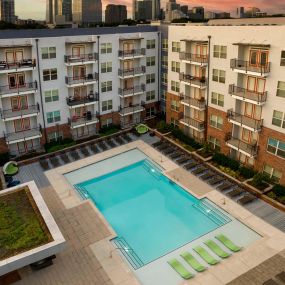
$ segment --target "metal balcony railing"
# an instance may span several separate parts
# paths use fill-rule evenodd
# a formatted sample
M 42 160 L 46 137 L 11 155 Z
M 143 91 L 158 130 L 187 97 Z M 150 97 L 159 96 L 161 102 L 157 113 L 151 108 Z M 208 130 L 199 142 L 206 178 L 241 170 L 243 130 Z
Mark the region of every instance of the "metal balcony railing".
M 204 99 L 199 99 L 193 98 L 184 94 L 181 94 L 181 102 L 197 108 L 203 110 L 201 109 L 205 109 L 206 103 L 205 99 L 203 98 Z
M 95 94 L 93 93 L 86 94 L 85 96 L 75 97 L 67 97 L 66 100 L 68 106 L 73 106 L 81 104 L 85 104 L 99 101 L 99 96 L 97 92 Z
M 128 57 L 132 57 L 141 56 L 145 55 L 145 49 L 143 48 L 139 48 L 141 49 L 137 49 L 123 50 L 119 50 L 118 52 L 118 56 L 123 58 Z
M 40 137 L 42 134 L 42 129 L 40 124 L 39 127 L 19 131 L 15 132 L 7 133 L 4 132 L 4 137 L 6 141 L 9 144 L 14 142 L 12 141 L 18 142 L 16 141 L 23 140 L 24 140 L 35 137 Z
M 119 88 L 118 91 L 119 95 L 122 96 L 133 95 L 131 94 L 141 93 L 145 91 L 145 85 L 143 84 L 135 86 L 134 86 L 130 88 Z
M 194 62 L 198 63 L 205 64 L 208 62 L 208 55 L 195 54 L 191 53 L 184 52 L 180 52 L 179 54 L 180 60 L 186 60 L 184 61 Z
M 135 104 L 125 107 L 119 106 L 119 112 L 121 116 L 125 115 L 138 112 L 142 112 L 144 109 L 143 104 Z
M 2 110 L 0 109 L 1 118 L 4 120 L 16 117 L 21 117 L 34 114 L 38 114 L 40 111 L 39 104 L 34 104 L 36 105 L 25 106 L 19 109 L 4 109 Z
M 207 85 L 206 79 L 203 77 L 201 78 L 190 75 L 191 74 L 180 73 L 179 76 L 179 80 L 185 82 L 195 85 L 201 88 L 206 87 Z
M 0 61 L 0 71 L 3 70 L 20 69 L 30 68 L 34 68 L 36 65 L 36 60 L 34 59 L 22 59 L 22 60 L 10 62 L 8 61 Z
M 230 67 L 233 69 L 236 69 L 241 70 L 247 72 L 249 71 L 252 72 L 260 73 L 261 75 L 266 74 L 270 72 L 270 62 L 267 62 L 263 64 L 261 63 L 253 64 L 248 61 L 241 60 L 237 59 L 231 59 L 230 63 Z
M 65 63 L 69 64 L 76 63 L 83 63 L 87 62 L 94 61 L 98 60 L 98 53 L 87 53 L 89 54 L 73 55 L 65 55 L 64 58 Z
M 65 77 L 65 83 L 68 85 L 81 84 L 85 84 L 85 83 L 98 81 L 98 73 L 91 73 L 84 76 L 74 77 Z
M 13 93 L 19 94 L 22 92 L 32 91 L 36 91 L 37 89 L 37 81 L 34 82 L 26 83 L 19 85 L 21 84 L 19 84 L 15 86 L 5 85 L 7 86 L 0 86 L 0 95 L 4 95 L 15 94 Z
M 118 71 L 118 75 L 121 77 L 128 77 L 137 75 L 144 74 L 146 69 L 145 70 L 145 66 L 139 66 L 141 67 L 137 67 L 128 69 L 119 69 Z
M 183 115 L 183 117 L 180 113 L 180 121 L 185 124 L 198 130 L 201 131 L 205 130 L 205 123 L 204 121 L 200 121 L 196 119 Z
M 68 118 L 68 125 L 72 127 L 75 127 L 80 125 L 84 125 L 92 122 L 96 123 L 98 120 L 98 113 L 94 114 L 93 114 L 89 111 L 87 111 L 85 115 L 81 117 L 73 116 L 72 118 Z

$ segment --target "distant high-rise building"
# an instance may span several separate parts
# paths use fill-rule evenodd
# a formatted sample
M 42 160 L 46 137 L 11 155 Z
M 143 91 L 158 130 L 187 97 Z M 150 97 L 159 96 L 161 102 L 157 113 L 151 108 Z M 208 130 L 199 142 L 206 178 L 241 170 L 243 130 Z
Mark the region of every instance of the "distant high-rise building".
M 188 16 L 189 14 L 189 19 L 192 20 L 203 20 L 204 18 L 204 7 L 194 7 L 189 11 Z
M 14 23 L 16 19 L 15 14 L 15 4 L 14 0 L 0 0 L 0 20 L 3 21 L 7 22 Z
M 46 5 L 46 19 L 47 23 L 54 24 L 63 24 L 67 22 L 71 22 L 72 20 L 72 0 L 47 0 Z
M 245 16 L 245 12 L 244 7 L 241 7 L 237 8 L 237 16 L 240 18 L 244 18 Z
M 106 6 L 105 15 L 105 22 L 110 24 L 115 23 L 122 23 L 126 18 L 127 20 L 127 7 L 124 5 L 120 5 L 110 4 Z
M 72 0 L 62 0 L 62 15 L 64 15 L 67 22 L 71 22 L 72 20 Z
M 160 0 L 133 0 L 133 19 L 136 20 L 157 20 L 161 18 L 161 11 Z
M 184 5 L 180 7 L 180 9 L 186 16 L 188 13 L 188 11 L 189 9 L 187 5 Z
M 97 23 L 102 22 L 102 4 L 101 0 L 73 0 L 72 11 L 72 18 L 73 22 L 80 23 Z

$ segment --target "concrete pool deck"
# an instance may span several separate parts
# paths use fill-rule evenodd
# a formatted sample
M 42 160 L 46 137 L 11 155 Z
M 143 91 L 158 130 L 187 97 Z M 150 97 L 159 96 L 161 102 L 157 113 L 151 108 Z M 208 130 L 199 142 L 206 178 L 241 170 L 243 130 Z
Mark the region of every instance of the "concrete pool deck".
M 186 281 L 182 280 L 178 276 L 169 266 L 165 267 L 166 272 L 158 272 L 162 275 L 164 274 L 171 276 L 175 276 L 178 284 L 226 284 L 230 282 L 251 269 L 285 249 L 285 234 L 254 215 L 250 212 L 222 194 L 190 173 L 184 170 L 168 158 L 160 153 L 149 145 L 142 141 L 138 140 L 80 160 L 45 172 L 45 174 L 66 209 L 72 209 L 86 203 L 90 204 L 99 220 L 106 228 L 110 234 L 103 239 L 90 245 L 92 251 L 109 277 L 113 284 L 139 284 L 135 275 L 118 253 L 118 251 L 113 251 L 112 258 L 110 258 L 110 251 L 114 248 L 109 241 L 115 234 L 104 218 L 96 208 L 91 201 L 82 201 L 79 196 L 63 175 L 66 173 L 126 151 L 132 149 L 137 148 L 143 152 L 164 169 L 166 175 L 173 178 L 175 177 L 174 181 L 184 187 L 193 195 L 199 198 L 206 197 L 237 219 L 264 237 L 253 243 L 240 252 L 234 254 L 228 259 L 215 266 L 210 267 L 209 269 L 202 273 L 197 274 L 192 280 Z

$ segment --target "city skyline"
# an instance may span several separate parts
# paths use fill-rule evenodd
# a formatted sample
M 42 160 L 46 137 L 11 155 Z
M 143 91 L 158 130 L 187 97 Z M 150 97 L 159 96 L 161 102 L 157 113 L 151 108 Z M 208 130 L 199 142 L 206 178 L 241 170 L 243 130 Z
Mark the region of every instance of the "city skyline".
M 236 0 L 196 0 L 179 0 L 177 2 L 183 5 L 188 5 L 189 7 L 196 6 L 204 6 L 206 10 L 217 11 L 224 11 L 235 12 L 235 9 L 239 6 L 244 6 L 245 8 L 254 6 L 271 13 L 285 13 L 285 9 L 284 0 L 255 0 L 251 1 L 241 0 L 237 3 Z M 23 0 L 19 1 L 15 1 L 15 5 L 16 15 L 24 19 L 30 18 L 38 20 L 44 20 L 46 15 L 46 0 Z M 104 12 L 107 4 L 119 4 L 127 6 L 128 13 L 128 17 L 131 18 L 132 6 L 132 0 L 122 0 L 118 1 L 114 0 L 102 0 L 103 8 Z M 162 7 L 165 7 L 166 0 L 161 0 Z

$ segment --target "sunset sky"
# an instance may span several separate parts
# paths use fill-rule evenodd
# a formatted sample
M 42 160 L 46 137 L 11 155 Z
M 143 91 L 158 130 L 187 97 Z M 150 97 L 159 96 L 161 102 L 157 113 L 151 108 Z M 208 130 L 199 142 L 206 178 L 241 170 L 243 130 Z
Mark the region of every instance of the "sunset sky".
M 268 12 L 277 13 L 285 13 L 285 0 L 234 0 L 177 0 L 178 3 L 186 5 L 190 7 L 195 6 L 204 6 L 206 10 L 217 11 L 217 10 L 234 12 L 238 5 L 239 6 L 250 7 L 254 6 L 259 8 Z M 45 6 L 46 0 L 16 0 L 16 13 L 19 17 L 24 19 L 26 18 L 41 19 L 45 19 Z M 103 9 L 105 10 L 106 4 L 124 4 L 128 6 L 129 17 L 131 14 L 131 6 L 132 0 L 103 0 Z M 163 8 L 167 0 L 166 0 L 161 0 Z

